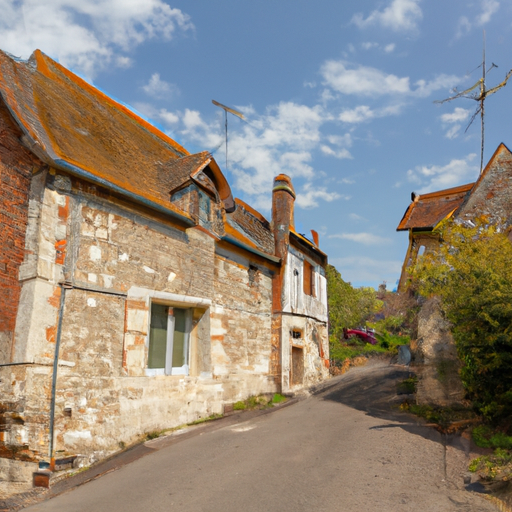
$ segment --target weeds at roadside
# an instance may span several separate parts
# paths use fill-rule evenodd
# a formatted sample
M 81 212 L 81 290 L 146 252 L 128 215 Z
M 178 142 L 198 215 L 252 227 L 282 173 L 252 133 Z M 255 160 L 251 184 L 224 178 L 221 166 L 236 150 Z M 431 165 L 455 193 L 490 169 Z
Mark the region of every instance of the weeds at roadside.
M 397 394 L 415 394 L 418 380 L 418 378 L 416 375 L 411 375 L 402 381 L 397 383 Z
M 408 344 L 410 340 L 409 336 L 405 336 L 383 332 L 385 333 L 375 335 L 378 342 L 374 345 L 365 342 L 357 337 L 353 337 L 346 340 L 344 339 L 339 340 L 331 336 L 330 343 L 330 374 L 337 375 L 344 373 L 350 366 L 359 366 L 362 364 L 352 364 L 352 362 L 362 358 L 367 358 L 375 356 L 392 356 L 398 354 L 398 346 Z
M 412 404 L 405 400 L 400 406 L 400 410 L 409 412 L 425 419 L 428 423 L 435 424 L 440 431 L 447 433 L 465 429 L 472 423 L 478 421 L 478 418 L 472 409 L 464 407 L 436 407 L 425 405 Z
M 209 416 L 204 418 L 200 418 L 194 421 L 187 424 L 189 426 L 201 424 L 207 422 L 216 420 L 221 418 L 224 416 L 221 414 L 213 414 Z
M 477 473 L 480 478 L 485 481 L 502 480 L 509 480 L 512 476 L 512 455 L 509 450 L 498 448 L 496 448 L 493 454 L 479 457 L 471 461 L 468 468 L 472 472 Z
M 469 465 L 469 471 L 478 473 L 479 477 L 484 481 L 503 480 L 508 480 L 512 478 L 512 436 L 508 436 L 505 432 L 494 429 L 490 426 L 481 424 L 472 430 L 472 437 L 476 445 L 483 448 L 489 448 L 494 450 L 492 454 L 482 456 L 472 460 Z
M 263 409 L 271 407 L 275 405 L 284 402 L 288 398 L 278 393 L 276 393 L 270 398 L 264 395 L 254 396 L 249 397 L 245 400 L 236 402 L 233 405 L 233 410 L 238 411 L 244 410 Z

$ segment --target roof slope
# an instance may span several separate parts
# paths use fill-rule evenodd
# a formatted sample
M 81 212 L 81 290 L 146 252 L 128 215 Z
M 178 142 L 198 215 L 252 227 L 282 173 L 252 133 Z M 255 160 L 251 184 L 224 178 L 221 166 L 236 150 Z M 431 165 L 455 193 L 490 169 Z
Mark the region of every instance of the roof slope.
M 18 123 L 29 137 L 32 150 L 49 163 L 77 171 L 84 177 L 93 177 L 139 197 L 145 198 L 169 210 L 179 210 L 169 202 L 169 193 L 180 179 L 185 179 L 204 164 L 205 158 L 203 154 L 198 158 L 189 158 L 189 152 L 163 133 L 127 108 L 109 97 L 37 50 L 28 61 L 18 61 L 0 50 L 0 93 Z
M 512 225 L 512 195 L 511 191 L 512 179 L 512 154 L 505 144 L 501 143 L 496 150 L 481 174 L 470 194 L 466 198 L 457 215 L 466 219 L 481 216 L 486 216 L 491 223 L 498 224 L 504 222 L 508 225 Z
M 418 230 L 422 229 L 429 230 L 433 229 L 439 222 L 448 217 L 461 206 L 464 200 L 473 187 L 474 183 L 426 194 L 414 196 L 413 202 L 410 204 L 397 228 L 397 231 L 412 229 Z
M 194 223 L 190 215 L 171 202 L 171 193 L 181 189 L 191 180 L 222 200 L 227 216 L 224 225 L 228 240 L 272 258 L 274 253 L 273 233 L 268 222 L 260 213 L 241 201 L 237 201 L 237 210 L 228 182 L 211 154 L 206 151 L 192 155 L 184 148 L 128 108 L 109 97 L 38 50 L 26 61 L 19 60 L 0 50 L 0 95 L 25 134 L 24 141 L 36 155 L 48 164 L 104 186 L 158 210 L 166 212 L 190 224 Z
M 241 242 L 264 253 L 274 255 L 274 237 L 268 221 L 258 212 L 237 197 L 236 199 L 236 208 L 234 212 L 226 216 L 225 229 L 227 234 Z

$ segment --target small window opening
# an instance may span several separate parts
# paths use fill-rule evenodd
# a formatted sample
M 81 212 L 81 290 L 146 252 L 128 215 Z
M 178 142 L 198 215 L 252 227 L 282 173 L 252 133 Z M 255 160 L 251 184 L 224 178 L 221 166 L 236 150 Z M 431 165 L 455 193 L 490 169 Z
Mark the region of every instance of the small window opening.
M 302 339 L 302 331 L 298 330 L 292 330 L 291 333 L 292 339 Z

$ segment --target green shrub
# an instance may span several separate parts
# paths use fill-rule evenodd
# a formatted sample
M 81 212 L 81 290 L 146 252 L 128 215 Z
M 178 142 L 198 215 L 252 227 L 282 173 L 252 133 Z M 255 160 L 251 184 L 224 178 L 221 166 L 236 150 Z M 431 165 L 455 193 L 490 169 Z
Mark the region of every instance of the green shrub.
M 471 461 L 468 467 L 469 471 L 474 472 L 478 472 L 480 477 L 486 480 L 493 480 L 498 477 L 502 480 L 509 480 L 512 475 L 512 455 L 509 451 L 499 448 L 497 448 L 492 455 L 481 456 Z
M 485 218 L 474 219 L 475 228 L 469 228 L 455 222 L 448 222 L 441 226 L 439 233 L 443 243 L 436 254 L 431 254 L 421 257 L 412 271 L 413 285 L 425 296 L 437 295 L 442 299 L 441 306 L 452 327 L 452 333 L 462 365 L 460 375 L 468 396 L 472 401 L 475 408 L 487 421 L 495 425 L 510 423 L 509 419 L 512 415 L 512 267 L 512 246 L 504 230 L 490 225 Z
M 397 384 L 397 393 L 412 394 L 416 392 L 416 388 L 418 380 L 417 376 L 413 375 L 402 381 Z
M 481 425 L 474 428 L 472 432 L 472 436 L 475 443 L 478 446 L 485 448 L 490 448 L 512 450 L 512 437 L 500 431 L 496 431 L 487 425 Z
M 453 423 L 466 420 L 475 420 L 475 414 L 472 409 L 463 407 L 434 407 L 427 405 L 410 404 L 406 402 L 401 407 L 402 410 L 406 410 L 416 415 L 425 419 L 429 423 L 434 423 L 445 429 Z
M 233 404 L 233 410 L 245 410 L 247 406 L 245 401 L 238 401 Z

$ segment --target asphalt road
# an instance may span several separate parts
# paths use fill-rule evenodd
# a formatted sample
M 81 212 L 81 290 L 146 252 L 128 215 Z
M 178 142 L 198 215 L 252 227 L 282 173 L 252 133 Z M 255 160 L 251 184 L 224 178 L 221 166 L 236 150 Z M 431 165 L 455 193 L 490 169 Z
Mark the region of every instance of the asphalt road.
M 203 512 L 310 511 L 381 512 L 423 511 L 434 512 L 475 512 L 496 511 L 495 507 L 481 496 L 464 489 L 463 479 L 468 456 L 467 448 L 460 438 L 447 439 L 412 416 L 400 412 L 395 406 L 403 397 L 396 397 L 394 384 L 408 376 L 407 370 L 388 366 L 374 366 L 351 370 L 338 380 L 336 386 L 288 407 L 233 424 L 218 424 L 216 428 L 204 429 L 169 446 L 161 439 L 148 442 L 151 453 L 98 478 L 47 501 L 25 508 L 27 512 L 71 511 L 76 512 L 164 512 L 172 511 Z

